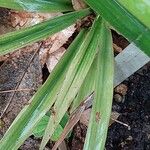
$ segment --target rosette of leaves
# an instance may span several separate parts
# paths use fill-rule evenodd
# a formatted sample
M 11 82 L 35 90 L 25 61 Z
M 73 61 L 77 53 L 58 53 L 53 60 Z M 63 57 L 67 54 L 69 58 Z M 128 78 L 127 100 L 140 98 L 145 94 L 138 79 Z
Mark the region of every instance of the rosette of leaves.
M 122 0 L 85 0 L 85 2 L 89 8 L 76 11 L 73 10 L 71 0 L 21 0 L 0 0 L 0 7 L 3 7 L 13 9 L 20 11 L 39 12 L 65 12 L 64 15 L 55 18 L 24 29 L 22 29 L 0 36 L 0 56 L 14 51 L 27 45 L 38 41 L 48 37 L 55 33 L 64 29 L 83 18 L 94 12 L 96 16 L 92 26 L 88 29 L 82 29 L 79 34 L 71 44 L 42 87 L 36 92 L 31 101 L 30 105 L 25 106 L 16 118 L 0 142 L 0 150 L 17 150 L 29 136 L 33 134 L 36 134 L 37 128 L 47 112 L 52 108 L 54 112 L 46 120 L 46 124 L 42 130 L 43 139 L 40 148 L 42 150 L 50 139 L 53 139 L 59 128 L 62 120 L 68 110 L 72 106 L 74 110 L 80 105 L 87 96 L 94 92 L 94 97 L 91 116 L 86 137 L 84 148 L 86 150 L 104 149 L 106 140 L 108 127 L 111 111 L 113 92 L 114 58 L 113 54 L 111 30 L 110 29 L 112 28 L 121 34 L 131 42 L 133 42 L 143 51 L 148 55 L 150 55 L 150 24 L 149 20 L 150 12 L 150 2 L 145 0 L 130 1 Z

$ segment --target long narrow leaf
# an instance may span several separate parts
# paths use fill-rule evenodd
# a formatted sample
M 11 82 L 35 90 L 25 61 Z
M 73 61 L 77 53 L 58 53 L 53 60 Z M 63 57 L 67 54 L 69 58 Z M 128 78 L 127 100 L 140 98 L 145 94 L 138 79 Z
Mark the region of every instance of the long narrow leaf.
M 114 60 L 112 44 L 111 31 L 105 26 L 104 21 L 101 25 L 101 36 L 99 40 L 100 40 L 99 51 L 97 59 L 97 65 L 95 83 L 95 93 L 92 109 L 92 111 L 89 123 L 86 139 L 84 147 L 84 150 L 104 150 L 105 142 L 107 136 L 107 132 L 110 118 L 112 102 L 113 94 L 113 84 L 114 64 Z
M 13 9 L 21 11 L 38 12 L 60 12 L 69 11 L 73 10 L 72 6 L 71 1 L 67 0 L 60 0 L 62 1 L 58 0 L 0 0 L 0 7 L 9 8 L 9 9 Z
M 103 17 L 119 32 L 132 42 L 133 42 L 142 50 L 148 55 L 150 56 L 150 43 L 149 45 L 150 37 L 150 28 L 149 28 L 142 23 L 144 16 L 142 16 L 143 19 L 141 20 L 141 15 L 139 16 L 135 16 L 122 6 L 118 1 L 119 0 L 85 0 L 91 7 Z M 143 1 L 143 5 L 147 5 L 146 1 Z M 149 16 L 146 15 L 147 20 L 149 23 Z M 131 4 L 133 3 L 130 1 L 128 1 L 129 6 Z M 146 6 L 150 9 L 150 5 Z M 139 1 L 136 1 L 136 6 L 138 2 Z M 141 10 L 142 12 L 146 10 Z M 133 7 L 134 10 L 134 4 L 132 7 Z
M 144 24 L 150 29 L 150 19 L 149 21 L 150 13 L 150 1 L 148 0 L 135 0 L 137 1 L 132 0 L 128 1 L 126 0 L 118 0 L 119 3 L 123 6 L 132 14 L 136 17 Z
M 80 104 L 81 106 L 81 104 L 86 98 L 88 96 L 94 91 L 95 86 L 95 82 L 96 66 L 96 57 L 85 79 L 76 97 L 73 101 L 73 103 L 71 107 L 70 112 L 71 113 L 78 108 Z
M 92 28 L 85 39 L 85 40 L 81 46 L 79 52 L 74 59 L 71 64 L 66 75 L 62 88 L 59 94 L 56 102 L 54 106 L 54 112 L 55 112 L 51 117 L 47 127 L 45 131 L 45 135 L 44 135 L 40 149 L 44 149 L 45 146 L 55 130 L 59 123 L 63 117 L 65 113 L 71 104 L 76 95 L 80 88 L 92 64 L 94 59 L 97 52 L 97 46 L 100 33 L 100 29 L 99 26 L 101 18 L 97 19 L 92 27 Z
M 67 15 L 60 16 L 50 20 L 43 22 L 28 28 L 23 29 L 6 34 L 2 36 L 0 36 L 0 55 L 6 54 L 15 50 L 23 47 L 34 42 L 36 42 L 43 39 L 44 38 L 46 38 L 51 35 L 62 30 L 63 29 L 71 25 L 77 21 L 77 20 L 82 18 L 86 16 L 90 13 L 89 9 L 85 9 L 85 10 L 78 11 L 66 14 Z
M 0 142 L 0 150 L 13 150 L 19 148 L 24 141 L 31 135 L 34 128 L 41 119 L 45 114 L 51 107 L 55 101 L 55 97 L 56 97 L 64 79 L 65 75 L 65 73 L 71 61 L 75 55 L 86 34 L 85 31 L 82 31 L 72 44 L 70 46 L 68 50 L 60 61 L 56 66 L 54 70 L 49 77 L 46 82 L 38 91 L 33 97 L 30 104 L 26 106 L 25 107 L 20 113 L 15 120 L 4 136 Z

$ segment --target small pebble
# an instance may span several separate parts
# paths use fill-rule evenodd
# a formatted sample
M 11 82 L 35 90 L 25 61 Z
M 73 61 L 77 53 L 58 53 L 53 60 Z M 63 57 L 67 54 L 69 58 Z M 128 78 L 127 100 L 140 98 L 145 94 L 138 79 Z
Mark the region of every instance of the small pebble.
M 121 84 L 115 88 L 115 92 L 119 94 L 122 94 L 124 97 L 126 95 L 128 88 L 125 84 Z
M 114 96 L 114 100 L 119 103 L 123 102 L 123 96 L 122 96 L 119 94 L 115 94 Z
M 132 141 L 133 139 L 132 135 L 131 137 L 130 135 L 127 139 L 128 141 Z

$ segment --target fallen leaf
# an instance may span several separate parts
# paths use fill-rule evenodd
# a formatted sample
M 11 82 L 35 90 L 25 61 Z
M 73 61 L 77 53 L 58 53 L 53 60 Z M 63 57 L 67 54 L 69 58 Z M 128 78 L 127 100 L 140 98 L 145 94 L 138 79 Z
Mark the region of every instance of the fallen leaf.
M 31 13 L 27 12 L 13 11 L 12 10 L 10 11 L 11 25 L 16 29 L 18 29 L 27 27 L 32 26 L 39 23 L 44 21 L 55 17 L 58 16 L 62 15 L 62 13 Z
M 88 109 L 84 111 L 81 116 L 80 121 L 81 123 L 87 126 L 88 126 L 89 121 L 91 112 L 91 109 Z
M 78 10 L 86 8 L 88 6 L 82 1 L 84 0 L 72 0 L 73 8 L 76 10 Z
M 116 121 L 120 115 L 118 112 L 115 111 L 111 113 L 111 117 L 109 125 L 111 126 L 112 124 L 116 122 Z
M 75 30 L 75 25 L 73 25 L 65 29 L 58 33 L 57 33 L 50 37 L 46 39 L 43 39 L 44 46 L 40 49 L 39 56 L 41 64 L 44 65 L 46 62 L 49 72 L 51 72 L 54 67 L 63 54 L 64 54 L 65 50 L 65 49 L 61 47 L 68 41 L 69 37 L 71 37 Z M 64 15 L 61 13 L 29 13 L 25 12 L 11 11 L 11 23 L 14 28 L 17 29 L 28 27 L 44 21 L 50 19 L 55 18 L 53 17 Z M 59 52 L 57 53 L 53 53 L 57 51 Z

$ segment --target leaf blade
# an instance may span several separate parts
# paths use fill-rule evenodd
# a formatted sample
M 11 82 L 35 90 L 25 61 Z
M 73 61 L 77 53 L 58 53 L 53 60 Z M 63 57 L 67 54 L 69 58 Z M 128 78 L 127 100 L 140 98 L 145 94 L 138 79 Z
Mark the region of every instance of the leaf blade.
M 54 70 L 49 77 L 45 83 L 36 93 L 33 97 L 31 102 L 30 105 L 25 106 L 25 108 L 21 111 L 8 130 L 0 142 L 0 149 L 6 149 L 6 150 L 19 148 L 24 141 L 31 135 L 34 128 L 40 120 L 46 113 L 48 111 L 55 101 L 55 97 L 57 94 L 58 90 L 61 86 L 62 81 L 64 80 L 64 76 L 71 59 L 73 58 L 75 53 L 83 39 L 86 34 L 85 30 L 80 32 L 80 33 L 68 49 L 68 50 L 57 65 L 56 66 Z M 13 137 L 13 138 L 10 137 L 14 136 Z
M 56 17 L 53 19 L 46 21 L 43 22 L 28 28 L 22 29 L 0 36 L 0 55 L 3 55 L 14 51 L 19 48 L 21 48 L 25 46 L 34 42 L 36 42 L 43 39 L 44 38 L 46 38 L 55 33 L 56 33 L 69 26 L 76 22 L 77 20 L 82 18 L 88 15 L 91 12 L 87 9 L 80 11 L 78 11 L 66 14 L 62 16 Z M 62 23 L 63 22 L 65 23 Z
M 105 145 L 105 141 L 107 136 L 107 132 L 110 118 L 112 102 L 113 94 L 113 82 L 114 66 L 113 62 L 114 60 L 112 44 L 111 31 L 105 26 L 104 21 L 101 25 L 101 35 L 99 47 L 99 51 L 97 59 L 97 67 L 96 72 L 97 72 L 95 80 L 95 95 L 93 103 L 92 111 L 89 124 L 85 142 L 84 149 L 85 150 L 98 149 L 103 150 Z
M 89 5 L 107 21 L 120 33 L 124 36 L 131 42 L 133 42 L 142 50 L 149 56 L 150 56 L 150 43 L 149 45 L 150 37 L 150 28 L 147 27 L 141 23 L 142 22 L 127 10 L 116 0 L 85 0 Z
M 58 12 L 71 11 L 73 10 L 71 2 L 66 0 L 61 0 L 63 1 L 57 0 L 56 1 L 50 0 L 18 0 L 20 1 L 16 0 L 1 0 L 0 3 L 0 7 L 1 7 L 17 10 L 21 11 L 36 12 Z
M 136 0 L 136 4 L 135 1 L 131 0 L 133 1 L 119 0 L 117 1 L 123 6 L 132 14 L 136 17 L 145 25 L 149 28 L 150 28 L 150 23 L 149 19 L 150 13 L 150 1 L 144 0 Z
M 68 70 L 64 83 L 54 106 L 54 112 L 55 112 L 51 117 L 49 121 L 48 125 L 45 131 L 45 136 L 44 136 L 41 144 L 40 149 L 41 150 L 43 149 L 55 130 L 57 126 L 61 120 L 63 116 L 71 104 L 76 95 L 80 88 L 91 66 L 97 52 L 97 44 L 99 36 L 99 23 L 101 19 L 102 18 L 98 18 L 95 22 L 84 41 L 80 48 L 79 52 L 74 59 Z

